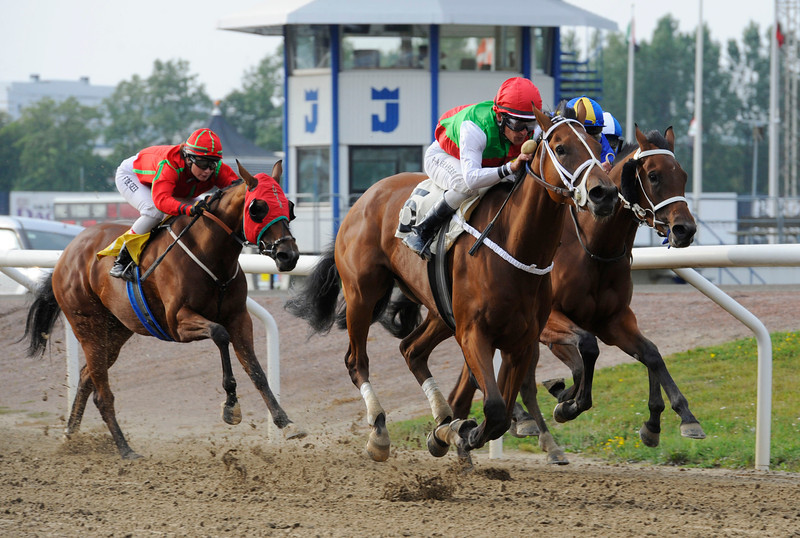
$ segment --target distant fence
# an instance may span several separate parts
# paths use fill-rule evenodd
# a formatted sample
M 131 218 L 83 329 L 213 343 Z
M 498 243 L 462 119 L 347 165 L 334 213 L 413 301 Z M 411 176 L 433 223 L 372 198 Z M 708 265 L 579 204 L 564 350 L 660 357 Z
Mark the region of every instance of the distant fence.
M 633 249 L 633 269 L 670 269 L 733 315 L 754 332 L 758 346 L 755 470 L 769 470 L 772 384 L 772 348 L 769 333 L 761 321 L 717 287 L 697 273 L 693 268 L 712 267 L 762 267 L 773 266 L 800 267 L 800 244 L 776 245 L 739 245 L 693 246 L 683 249 L 667 249 L 658 247 L 638 248 Z M 35 284 L 15 268 L 32 267 L 53 268 L 61 251 L 48 251 L 0 250 L 0 271 L 29 288 Z M 267 373 L 269 384 L 278 399 L 280 390 L 278 331 L 273 318 L 265 309 L 249 298 L 247 310 L 264 322 L 267 332 Z M 67 323 L 67 351 L 68 407 L 73 402 L 79 372 L 77 343 Z M 254 254 L 242 254 L 239 259 L 243 271 L 249 273 L 279 273 L 275 264 L 270 258 Z M 318 256 L 301 256 L 296 268 L 288 274 L 308 275 L 318 260 Z M 497 458 L 502 454 L 502 439 L 490 442 L 490 455 Z M 275 438 L 273 428 L 269 437 Z

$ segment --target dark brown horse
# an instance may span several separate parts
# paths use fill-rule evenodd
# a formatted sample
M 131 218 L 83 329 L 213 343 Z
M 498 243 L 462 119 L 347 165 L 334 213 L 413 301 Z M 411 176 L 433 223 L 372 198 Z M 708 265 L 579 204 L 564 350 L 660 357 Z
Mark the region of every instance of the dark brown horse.
M 271 223 L 269 204 L 259 196 L 245 208 L 246 192 L 256 195 L 259 181 L 240 166 L 238 171 L 244 180 L 217 193 L 210 201 L 211 209 L 195 219 L 184 216 L 172 220 L 169 229 L 154 232 L 140 259 L 141 269 L 156 268 L 140 285 L 152 316 L 141 320 L 131 305 L 126 281 L 109 276 L 113 256 L 97 258 L 96 254 L 127 230 L 124 224 L 103 223 L 86 229 L 63 251 L 52 274 L 43 281 L 28 314 L 25 337 L 29 339 L 29 354 L 34 355 L 43 353 L 59 311 L 63 311 L 83 349 L 86 358 L 66 430 L 67 437 L 78 429 L 90 394 L 109 429 L 121 456 L 130 459 L 139 457 L 129 446 L 117 422 L 108 374 L 125 342 L 135 333 L 148 336 L 161 330 L 163 339 L 186 342 L 211 338 L 220 351 L 223 370 L 223 387 L 227 394 L 222 416 L 229 425 L 242 421 L 228 350 L 231 343 L 241 364 L 265 400 L 274 422 L 287 438 L 306 435 L 290 421 L 275 398 L 254 352 L 252 322 L 246 309 L 247 281 L 237 262 L 244 243 L 243 226 L 246 221 Z M 289 230 L 287 217 L 273 221 L 257 240 L 260 251 L 272 255 L 280 271 L 293 270 L 299 257 L 296 243 Z M 271 171 L 276 180 L 269 183 L 270 190 L 278 188 L 282 167 L 279 161 Z M 169 249 L 176 241 L 181 248 Z
M 617 204 L 617 190 L 598 164 L 599 144 L 585 134 L 582 122 L 585 111 L 580 107 L 577 118 L 555 122 L 537 110 L 536 118 L 545 134 L 534 155 L 530 172 L 509 195 L 510 185 L 499 185 L 488 191 L 468 221 L 479 232 L 497 215 L 490 239 L 515 260 L 516 266 L 483 244 L 472 257 L 468 252 L 476 240 L 463 233 L 446 255 L 452 283 L 452 305 L 456 326 L 456 338 L 484 395 L 485 420 L 480 426 L 473 420 L 451 421 L 453 414 L 426 365 L 431 350 L 452 333 L 439 316 L 426 272 L 426 263 L 395 237 L 399 211 L 424 175 L 403 173 L 377 182 L 354 204 L 343 221 L 333 249 L 325 254 L 298 297 L 286 304 L 291 313 L 307 319 L 315 331 L 327 331 L 335 321 L 340 281 L 346 307 L 346 324 L 350 339 L 345 361 L 352 381 L 360 391 L 367 407 L 367 421 L 372 428 L 366 452 L 377 462 L 389 458 L 390 441 L 386 426 L 386 415 L 369 380 L 369 360 L 366 350 L 369 328 L 389 302 L 395 281 L 407 295 L 428 308 L 430 323 L 404 338 L 400 347 L 407 364 L 428 398 L 438 427 L 428 437 L 428 448 L 435 457 L 445 455 L 451 443 L 468 452 L 500 436 L 509 428 L 514 402 L 531 359 L 538 354 L 538 338 L 548 315 L 551 300 L 548 270 L 558 246 L 564 208 L 576 197 L 596 215 L 609 216 Z M 496 380 L 492 362 L 495 348 L 501 351 L 503 362 Z
M 595 364 L 599 353 L 596 336 L 608 345 L 618 347 L 647 366 L 649 375 L 649 417 L 640 430 L 641 439 L 648 447 L 659 444 L 660 416 L 665 407 L 660 388 L 666 391 L 672 407 L 681 418 L 681 434 L 686 437 L 700 439 L 706 436 L 689 408 L 688 403 L 670 375 L 656 346 L 642 335 L 630 305 L 632 295 L 631 258 L 636 231 L 641 224 L 652 227 L 674 247 L 686 247 L 691 243 L 697 227 L 684 197 L 687 176 L 674 156 L 674 132 L 669 127 L 663 136 L 656 130 L 645 135 L 636 127 L 637 144 L 628 144 L 621 152 L 609 176 L 620 188 L 623 201 L 613 218 L 597 221 L 582 214 L 565 216 L 561 247 L 556 254 L 553 273 L 553 303 L 550 316 L 540 338 L 573 372 L 573 385 L 565 391 L 563 382 L 545 383 L 559 400 L 553 415 L 558 422 L 569 421 L 592 406 L 591 388 Z M 520 435 L 546 429 L 536 399 L 535 363 L 533 363 L 521 388 L 522 400 L 532 415 L 526 415 L 519 405 L 515 411 L 516 431 Z M 448 400 L 457 416 L 466 416 L 475 390 L 466 368 Z

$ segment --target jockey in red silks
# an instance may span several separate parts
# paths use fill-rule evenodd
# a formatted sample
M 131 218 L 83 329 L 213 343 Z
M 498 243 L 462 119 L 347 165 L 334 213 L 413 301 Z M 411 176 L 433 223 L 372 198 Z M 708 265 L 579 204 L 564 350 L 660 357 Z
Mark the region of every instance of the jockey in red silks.
M 219 138 L 211 129 L 203 128 L 193 132 L 183 144 L 169 146 L 152 146 L 123 161 L 117 170 L 115 179 L 117 188 L 129 204 L 139 210 L 140 216 L 133 224 L 130 230 L 115 240 L 110 246 L 97 254 L 99 256 L 119 254 L 110 272 L 111 276 L 128 279 L 133 278 L 127 268 L 139 262 L 139 254 L 152 229 L 161 222 L 166 215 L 198 215 L 208 208 L 204 200 L 192 200 L 215 187 L 223 189 L 239 178 L 230 166 L 222 162 L 222 146 Z
M 521 145 L 531 137 L 537 124 L 533 109 L 541 110 L 542 101 L 538 88 L 527 78 L 515 77 L 507 80 L 502 84 L 493 100 L 457 107 L 446 112 L 441 117 L 435 130 L 435 141 L 428 147 L 424 160 L 424 171 L 435 184 L 446 191 L 439 200 L 403 241 L 410 248 L 426 260 L 430 258 L 430 245 L 437 231 L 455 212 L 462 203 L 478 195 L 478 190 L 496 184 L 518 171 L 531 156 L 520 156 Z

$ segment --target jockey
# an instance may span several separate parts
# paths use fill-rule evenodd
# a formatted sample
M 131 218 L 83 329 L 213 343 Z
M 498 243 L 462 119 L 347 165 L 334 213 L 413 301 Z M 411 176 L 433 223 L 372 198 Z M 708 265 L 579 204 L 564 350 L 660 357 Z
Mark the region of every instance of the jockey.
M 622 129 L 620 124 L 612 114 L 608 112 L 604 112 L 604 127 L 602 133 L 608 142 L 615 155 L 619 152 L 624 142 L 622 135 Z
M 516 77 L 506 80 L 500 87 L 494 100 L 456 107 L 443 114 L 435 130 L 435 139 L 426 152 L 424 160 L 424 171 L 435 184 L 446 191 L 422 220 L 415 225 L 403 242 L 424 259 L 430 259 L 430 245 L 437 231 L 455 212 L 463 202 L 479 195 L 478 190 L 492 186 L 517 172 L 531 156 L 520 156 L 521 145 L 531 137 L 537 124 L 533 109 L 541 110 L 542 100 L 538 89 L 529 79 Z
M 221 162 L 222 146 L 219 137 L 209 129 L 203 128 L 193 132 L 183 144 L 169 146 L 152 146 L 123 161 L 117 170 L 115 179 L 117 188 L 129 204 L 136 208 L 140 214 L 129 230 L 97 256 L 119 253 L 109 275 L 119 278 L 131 278 L 126 269 L 133 264 L 138 264 L 139 253 L 151 230 L 167 215 L 200 215 L 208 206 L 204 200 L 190 200 L 215 187 L 224 188 L 239 178 L 230 166 Z
M 584 126 L 588 134 L 597 139 L 601 144 L 602 148 L 600 161 L 603 167 L 606 172 L 610 171 L 615 156 L 615 152 L 606 138 L 603 134 L 605 126 L 605 114 L 601 106 L 594 100 L 586 96 L 581 96 L 568 101 L 567 106 L 575 109 L 579 101 L 583 103 L 586 110 L 586 117 L 584 121 Z

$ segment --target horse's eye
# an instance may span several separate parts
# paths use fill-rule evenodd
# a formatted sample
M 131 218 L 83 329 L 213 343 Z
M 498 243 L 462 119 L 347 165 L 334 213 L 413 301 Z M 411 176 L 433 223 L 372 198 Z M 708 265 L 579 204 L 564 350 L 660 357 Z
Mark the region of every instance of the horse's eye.
M 653 171 L 648 174 L 648 178 L 651 183 L 654 184 L 658 182 L 659 178 L 658 174 Z
M 256 199 L 249 205 L 248 212 L 251 220 L 257 223 L 261 223 L 266 217 L 269 211 L 269 206 L 264 201 Z
M 564 146 L 559 144 L 560 145 L 557 145 L 555 149 L 555 153 L 559 156 L 564 156 L 566 153 Z

